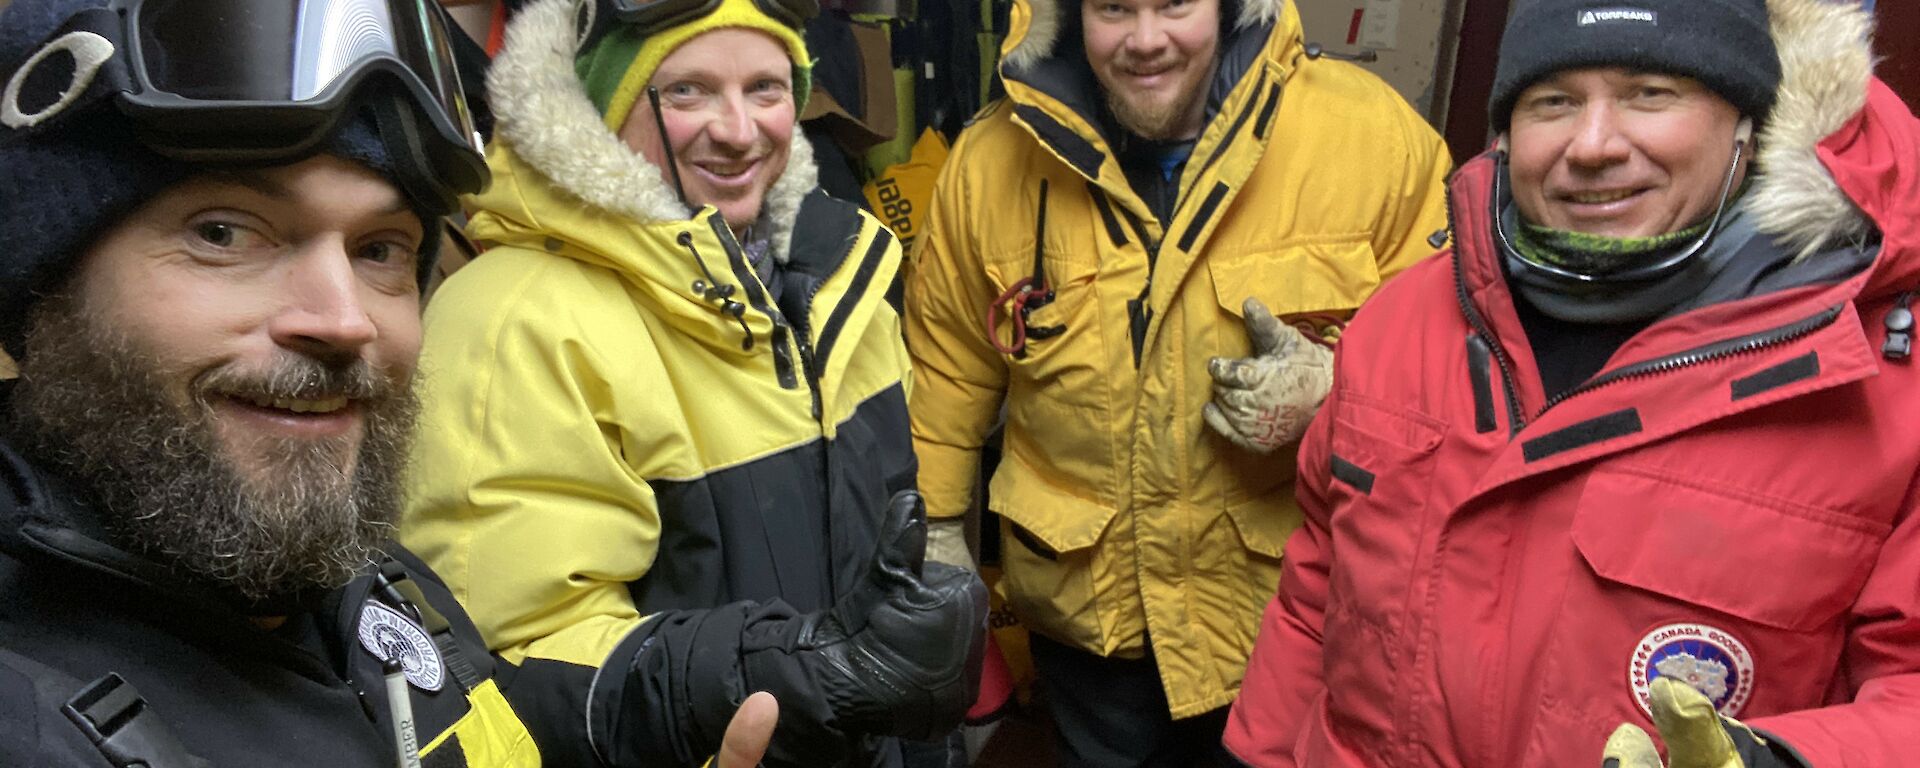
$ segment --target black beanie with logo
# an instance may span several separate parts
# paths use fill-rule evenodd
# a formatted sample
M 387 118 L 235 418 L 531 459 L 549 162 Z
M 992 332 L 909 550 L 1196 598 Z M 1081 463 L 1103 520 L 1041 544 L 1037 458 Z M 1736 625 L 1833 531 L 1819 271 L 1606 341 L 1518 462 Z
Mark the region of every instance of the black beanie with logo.
M 1579 68 L 1610 67 L 1683 76 L 1699 81 L 1735 106 L 1745 116 L 1763 121 L 1772 107 L 1782 70 L 1770 31 L 1766 0 L 1524 0 L 1509 20 L 1503 37 L 1490 104 L 1490 122 L 1499 133 L 1507 131 L 1517 99 L 1524 89 L 1558 72 Z

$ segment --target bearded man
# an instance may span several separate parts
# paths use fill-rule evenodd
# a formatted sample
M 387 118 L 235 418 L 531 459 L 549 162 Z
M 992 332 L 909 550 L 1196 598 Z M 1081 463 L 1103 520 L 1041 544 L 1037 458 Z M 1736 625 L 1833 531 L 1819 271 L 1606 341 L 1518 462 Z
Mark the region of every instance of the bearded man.
M 444 585 L 409 553 L 390 543 L 414 418 L 413 378 L 421 338 L 420 293 L 442 222 L 458 194 L 478 192 L 488 179 L 457 84 L 435 80 L 451 71 L 441 22 L 362 2 L 246 3 L 246 14 L 217 14 L 205 0 L 19 0 L 0 15 L 0 238 L 0 345 L 18 357 L 20 379 L 0 385 L 0 765 L 179 768 L 210 765 L 538 767 L 544 756 L 504 696 L 486 645 Z M 376 52 L 339 69 L 302 59 L 277 83 L 271 57 L 335 43 L 410 40 L 427 45 Z M 723 748 L 722 765 L 753 765 L 772 730 L 767 701 L 745 710 L 754 736 Z M 297 84 L 311 79 L 339 86 L 316 93 Z

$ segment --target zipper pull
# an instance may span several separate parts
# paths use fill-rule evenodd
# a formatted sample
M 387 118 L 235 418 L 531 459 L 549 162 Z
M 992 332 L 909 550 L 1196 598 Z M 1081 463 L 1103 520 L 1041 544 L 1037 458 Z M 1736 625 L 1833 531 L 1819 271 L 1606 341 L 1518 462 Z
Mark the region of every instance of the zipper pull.
M 1152 309 L 1148 304 L 1150 299 L 1152 280 L 1150 275 L 1139 296 L 1128 301 L 1127 305 L 1130 319 L 1130 334 L 1136 369 L 1140 367 L 1145 337 L 1153 315 Z

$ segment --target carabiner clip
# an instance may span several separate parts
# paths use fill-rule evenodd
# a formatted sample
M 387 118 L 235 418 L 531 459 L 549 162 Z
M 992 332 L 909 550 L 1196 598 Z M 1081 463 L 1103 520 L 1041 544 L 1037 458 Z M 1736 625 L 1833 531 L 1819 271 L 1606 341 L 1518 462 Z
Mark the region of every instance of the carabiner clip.
M 1044 244 L 1048 199 L 1048 180 L 1041 179 L 1034 247 L 1033 270 L 1031 276 L 1017 280 L 998 296 L 988 310 L 986 320 L 986 335 L 998 351 L 1018 359 L 1024 358 L 1029 339 L 1037 341 L 1061 335 L 1066 329 L 1064 325 L 1034 327 L 1029 325 L 1030 312 L 1053 302 L 1056 297 L 1046 277 L 1044 265 Z M 1011 340 L 1002 344 L 998 331 L 1003 307 L 1011 324 Z
M 1061 328 L 1028 328 L 1029 315 L 1033 309 L 1051 302 L 1054 298 L 1053 292 L 1042 282 L 1038 282 L 1031 276 L 1017 281 L 999 296 L 989 309 L 986 321 L 987 336 L 998 351 L 1018 358 L 1023 357 L 1029 336 L 1038 339 L 1056 335 Z M 999 327 L 1003 310 L 1011 327 L 1011 339 L 1004 343 L 1000 340 Z

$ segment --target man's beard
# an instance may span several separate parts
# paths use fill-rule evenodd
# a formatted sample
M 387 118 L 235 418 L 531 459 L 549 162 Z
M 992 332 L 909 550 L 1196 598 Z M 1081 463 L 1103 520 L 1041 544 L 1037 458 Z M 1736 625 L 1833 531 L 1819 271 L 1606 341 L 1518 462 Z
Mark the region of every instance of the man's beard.
M 1169 101 L 1130 100 L 1112 85 L 1104 83 L 1102 89 L 1108 109 L 1122 128 L 1137 137 L 1151 141 L 1183 140 L 1192 137 L 1183 135 L 1187 118 L 1208 94 L 1208 82 L 1211 78 L 1214 67 L 1191 69 L 1175 91 L 1177 97 Z
M 231 364 L 202 373 L 189 383 L 190 401 L 183 406 L 166 397 L 167 380 L 156 358 L 125 336 L 90 318 L 73 299 L 54 296 L 35 309 L 20 366 L 22 374 L 9 403 L 10 430 L 30 456 L 68 478 L 97 504 L 110 542 L 195 578 L 228 588 L 256 608 L 281 605 L 344 585 L 367 566 L 379 545 L 389 538 L 398 515 L 417 402 L 410 383 L 377 372 L 363 359 L 326 362 L 288 351 L 257 370 Z M 350 396 L 364 415 L 364 438 L 349 435 L 320 441 L 257 436 L 246 442 L 254 472 L 242 468 L 217 435 L 212 400 L 231 395 L 312 400 Z

